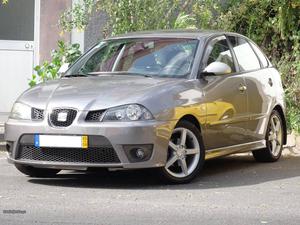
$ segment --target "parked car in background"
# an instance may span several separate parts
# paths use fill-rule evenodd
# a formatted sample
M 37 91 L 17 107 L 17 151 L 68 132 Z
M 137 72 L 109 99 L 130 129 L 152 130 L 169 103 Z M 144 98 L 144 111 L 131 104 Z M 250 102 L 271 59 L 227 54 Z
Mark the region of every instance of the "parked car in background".
M 103 40 L 77 60 L 60 79 L 39 84 L 23 93 L 14 105 L 9 119 L 5 126 L 5 136 L 7 143 L 8 159 L 21 172 L 30 176 L 48 177 L 56 175 L 60 170 L 71 169 L 85 169 L 97 167 L 112 169 L 129 169 L 156 168 L 161 176 L 168 182 L 179 183 L 189 182 L 198 174 L 206 160 L 234 153 L 251 151 L 256 161 L 273 162 L 280 158 L 283 146 L 286 142 L 286 130 L 284 96 L 280 75 L 257 45 L 247 38 L 239 34 L 213 31 L 161 31 L 158 32 L 135 33 Z

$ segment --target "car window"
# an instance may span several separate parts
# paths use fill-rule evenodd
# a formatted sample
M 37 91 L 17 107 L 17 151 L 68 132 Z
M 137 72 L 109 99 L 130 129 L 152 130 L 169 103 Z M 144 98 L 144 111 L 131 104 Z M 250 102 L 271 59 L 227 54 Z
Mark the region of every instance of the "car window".
M 224 36 L 224 39 L 217 38 L 217 39 L 212 40 L 208 48 L 208 57 L 204 66 L 205 67 L 214 62 L 221 62 L 226 64 L 231 68 L 231 72 L 235 72 L 235 68 L 232 55 L 230 49 L 226 40 Z
M 240 70 L 242 71 L 246 71 L 260 69 L 260 63 L 256 55 L 253 50 L 249 44 L 245 39 L 238 37 L 230 36 L 229 39 L 233 47 L 234 52 L 236 56 L 239 66 Z
M 262 64 L 263 69 L 264 68 L 268 67 L 268 61 L 266 57 L 262 51 L 257 47 L 257 45 L 251 42 L 250 43 L 251 45 L 259 58 Z
M 94 51 L 88 54 L 80 60 L 67 71 L 66 75 L 71 74 L 85 74 L 107 72 L 139 74 L 144 75 L 158 76 L 175 77 L 186 77 L 191 71 L 195 56 L 196 48 L 197 50 L 198 40 L 192 39 L 168 38 L 145 38 L 143 39 L 122 39 L 110 40 L 104 43 L 102 43 L 100 47 L 95 47 Z

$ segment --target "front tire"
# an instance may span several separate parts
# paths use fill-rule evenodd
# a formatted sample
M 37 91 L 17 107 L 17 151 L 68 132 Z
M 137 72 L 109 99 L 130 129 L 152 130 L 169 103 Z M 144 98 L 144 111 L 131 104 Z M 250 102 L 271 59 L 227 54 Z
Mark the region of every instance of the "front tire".
M 273 110 L 271 114 L 267 129 L 266 138 L 266 148 L 258 150 L 252 151 L 253 157 L 254 157 L 256 161 L 263 162 L 274 162 L 278 160 L 281 156 L 282 152 L 283 144 L 284 133 L 282 119 L 280 115 L 277 111 Z
M 55 169 L 37 168 L 34 167 L 17 164 L 15 164 L 15 167 L 22 173 L 31 177 L 45 177 L 43 178 L 49 177 L 53 177 L 61 170 Z
M 202 141 L 201 134 L 198 128 L 193 124 L 187 121 L 180 121 L 177 125 L 173 131 L 172 135 L 169 142 L 167 160 L 165 167 L 160 168 L 161 176 L 165 182 L 177 184 L 187 183 L 194 179 L 194 178 L 199 172 L 202 168 L 204 163 L 205 157 L 205 153 Z

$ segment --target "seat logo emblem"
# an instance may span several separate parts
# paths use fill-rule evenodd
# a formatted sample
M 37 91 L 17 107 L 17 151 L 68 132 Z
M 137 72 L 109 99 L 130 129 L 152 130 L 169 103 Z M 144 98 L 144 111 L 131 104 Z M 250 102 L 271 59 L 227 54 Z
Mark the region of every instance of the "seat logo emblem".
M 60 112 L 59 114 L 58 112 L 57 121 L 62 122 L 66 122 L 67 121 L 67 117 L 68 113 L 66 112 Z

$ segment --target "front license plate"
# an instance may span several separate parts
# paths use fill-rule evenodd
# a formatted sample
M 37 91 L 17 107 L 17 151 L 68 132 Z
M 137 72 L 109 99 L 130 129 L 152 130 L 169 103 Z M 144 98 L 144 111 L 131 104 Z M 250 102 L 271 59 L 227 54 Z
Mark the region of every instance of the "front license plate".
M 34 143 L 35 147 L 49 147 L 68 148 L 88 148 L 88 136 L 77 136 L 57 135 L 43 135 L 35 134 L 34 137 Z

